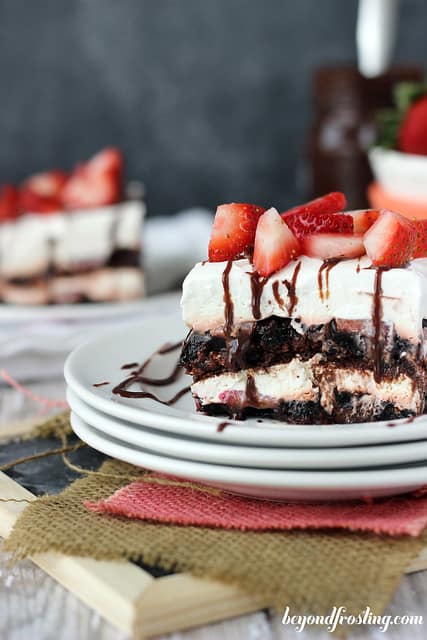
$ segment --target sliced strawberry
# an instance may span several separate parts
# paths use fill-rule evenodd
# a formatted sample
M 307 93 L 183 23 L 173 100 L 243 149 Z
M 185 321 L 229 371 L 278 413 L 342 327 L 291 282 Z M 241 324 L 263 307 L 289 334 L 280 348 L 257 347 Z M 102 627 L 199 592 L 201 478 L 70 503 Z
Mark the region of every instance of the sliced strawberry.
M 18 191 L 14 185 L 8 184 L 4 184 L 0 189 L 0 222 L 12 220 L 16 218 L 18 214 Z
M 256 205 L 241 203 L 233 203 L 229 204 L 218 205 L 209 243 L 208 255 L 211 262 L 217 262 L 227 260 L 231 260 L 251 251 L 254 244 L 256 227 L 260 216 L 264 213 L 265 209 Z
M 294 258 L 300 254 L 300 247 L 297 239 L 282 218 L 276 209 L 271 208 L 260 217 L 256 231 L 253 258 L 253 265 L 258 274 L 265 277 L 282 268 L 288 264 Z
M 76 167 L 62 192 L 62 202 L 66 208 L 87 208 L 112 204 L 120 201 L 123 196 L 123 174 L 124 164 L 121 152 L 115 148 L 106 148 L 94 156 L 86 163 Z
M 25 212 L 47 213 L 61 210 L 60 194 L 68 178 L 67 173 L 57 170 L 32 175 L 22 184 L 19 194 L 19 207 L 20 211 Z
M 122 152 L 117 147 L 108 147 L 95 154 L 86 164 L 87 168 L 94 174 L 98 174 L 112 172 L 118 175 L 123 174 L 124 168 L 124 160 Z
M 412 154 L 427 155 L 427 95 L 415 101 L 406 113 L 399 129 L 398 140 L 398 147 L 401 151 Z
M 347 211 L 346 214 L 350 215 L 353 219 L 353 232 L 356 234 L 362 234 L 366 232 L 378 218 L 380 212 L 376 209 L 372 209 L 370 210 L 361 210 Z
M 291 215 L 312 214 L 316 215 L 321 214 L 331 214 L 343 211 L 346 205 L 346 199 L 344 194 L 340 192 L 332 192 L 304 204 L 292 208 L 284 212 L 281 215 L 286 218 L 286 216 Z
M 321 233 L 305 237 L 302 241 L 302 251 L 305 255 L 326 260 L 330 259 L 353 258 L 362 256 L 365 252 L 362 235 L 334 233 Z
M 353 233 L 353 216 L 342 213 L 317 213 L 303 212 L 298 214 L 282 214 L 282 217 L 297 238 L 301 239 L 306 236 L 318 233 Z
M 427 258 L 427 220 L 417 220 L 412 222 L 416 229 L 416 237 L 415 244 L 412 255 L 412 259 L 419 258 Z
M 364 244 L 367 254 L 371 260 L 373 266 L 396 267 L 406 264 L 412 257 L 416 239 L 417 231 L 415 226 L 411 221 L 397 213 L 387 210 L 382 210 L 377 220 L 368 231 L 364 234 Z

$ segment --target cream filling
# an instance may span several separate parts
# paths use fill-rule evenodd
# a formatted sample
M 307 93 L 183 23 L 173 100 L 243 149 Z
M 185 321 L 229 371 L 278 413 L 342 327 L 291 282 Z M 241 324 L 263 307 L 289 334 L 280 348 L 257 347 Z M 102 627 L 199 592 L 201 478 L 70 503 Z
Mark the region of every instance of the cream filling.
M 140 248 L 141 228 L 145 211 L 145 204 L 139 201 L 127 201 L 120 204 L 86 210 L 77 210 L 46 215 L 40 214 L 28 214 L 14 222 L 0 224 L 0 276 L 8 279 L 32 277 L 43 274 L 51 265 L 63 270 L 72 270 L 83 263 L 106 264 L 114 249 L 125 249 L 136 250 Z
M 54 277 L 34 282 L 27 286 L 12 284 L 8 281 L 0 282 L 0 300 L 5 303 L 23 305 L 40 305 L 52 302 L 62 303 L 73 302 L 83 296 L 94 302 L 120 301 L 138 299 L 144 295 L 144 279 L 142 270 L 134 268 L 104 268 L 89 273 L 72 276 Z
M 372 371 L 354 370 L 319 364 L 319 356 L 316 356 L 304 362 L 296 358 L 286 364 L 275 365 L 265 369 L 251 369 L 224 373 L 195 382 L 192 386 L 192 393 L 204 404 L 231 404 L 235 406 L 255 406 L 261 408 L 277 407 L 281 402 L 300 401 L 318 401 L 328 414 L 332 414 L 335 402 L 334 391 L 365 395 L 370 402 L 391 402 L 398 409 L 404 409 L 419 412 L 422 401 L 420 391 L 414 387 L 412 379 L 403 374 L 392 380 L 383 380 L 376 382 Z M 256 389 L 256 403 L 252 404 L 247 394 L 247 385 L 248 375 L 253 379 Z

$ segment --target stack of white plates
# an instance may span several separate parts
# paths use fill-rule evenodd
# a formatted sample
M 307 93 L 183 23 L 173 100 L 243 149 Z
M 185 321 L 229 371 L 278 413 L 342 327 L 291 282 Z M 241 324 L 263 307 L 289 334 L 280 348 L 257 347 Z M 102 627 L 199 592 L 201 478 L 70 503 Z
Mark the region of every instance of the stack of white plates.
M 101 336 L 78 348 L 68 358 L 65 368 L 69 403 L 72 410 L 72 426 L 78 436 L 94 448 L 118 459 L 152 470 L 200 482 L 244 495 L 281 500 L 333 500 L 392 495 L 415 490 L 427 483 L 427 415 L 412 420 L 399 420 L 383 423 L 302 426 L 264 420 L 249 419 L 243 422 L 205 416 L 196 412 L 191 394 L 185 394 L 173 407 L 150 399 L 125 398 L 112 393 L 112 389 L 130 373 L 121 366 L 137 361 L 143 362 L 162 345 L 181 340 L 186 332 L 179 314 L 161 318 L 149 318 Z M 144 373 L 153 378 L 165 378 L 171 372 L 180 353 L 176 352 L 154 357 Z M 183 374 L 176 382 L 166 387 L 145 387 L 163 400 L 169 399 L 192 381 Z

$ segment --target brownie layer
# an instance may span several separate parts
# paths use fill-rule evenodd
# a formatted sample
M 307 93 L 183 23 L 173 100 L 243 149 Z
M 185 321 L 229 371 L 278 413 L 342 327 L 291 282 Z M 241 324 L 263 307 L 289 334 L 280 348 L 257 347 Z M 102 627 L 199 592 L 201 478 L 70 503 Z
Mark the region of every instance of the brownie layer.
M 415 412 L 406 409 L 402 410 L 396 407 L 391 403 L 383 402 L 374 404 L 371 411 L 366 411 L 366 403 L 362 397 L 353 395 L 349 398 L 340 398 L 339 402 L 344 401 L 341 407 L 337 404 L 337 410 L 331 415 L 326 413 L 319 402 L 294 401 L 281 403 L 278 407 L 268 409 L 264 408 L 260 409 L 249 407 L 236 411 L 224 404 L 212 404 L 204 405 L 195 397 L 197 410 L 212 416 L 224 416 L 234 419 L 257 418 L 283 421 L 288 423 L 305 425 L 312 424 L 348 424 L 372 421 L 395 420 L 403 418 L 411 418 L 416 415 Z
M 336 365 L 369 369 L 379 365 L 381 377 L 393 378 L 402 373 L 414 378 L 424 375 L 424 358 L 421 358 L 419 347 L 411 342 L 403 339 L 391 330 L 389 325 L 382 325 L 379 345 L 381 358 L 378 363 L 378 351 L 371 323 L 334 320 L 326 324 L 305 327 L 296 321 L 286 318 L 272 317 L 258 322 L 242 325 L 237 335 L 226 340 L 225 336 L 213 335 L 208 332 L 201 334 L 193 331 L 185 341 L 179 362 L 196 381 L 226 371 L 235 371 L 256 367 L 267 367 L 280 363 L 287 363 L 297 356 L 305 361 L 320 353 L 324 361 Z

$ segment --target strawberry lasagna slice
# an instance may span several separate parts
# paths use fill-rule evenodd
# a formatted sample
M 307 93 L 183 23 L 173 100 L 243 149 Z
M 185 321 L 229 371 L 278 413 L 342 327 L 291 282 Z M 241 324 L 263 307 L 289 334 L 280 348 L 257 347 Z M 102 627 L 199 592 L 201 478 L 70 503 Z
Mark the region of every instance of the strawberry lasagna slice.
M 192 392 L 198 409 L 209 414 L 223 414 L 239 418 L 250 416 L 269 417 L 294 423 L 343 423 L 382 420 L 416 416 L 425 410 L 426 355 L 423 323 L 427 315 L 427 232 L 425 223 L 416 224 L 392 211 L 345 211 L 345 197 L 334 193 L 284 213 L 251 205 L 235 204 L 218 206 L 209 247 L 209 261 L 196 265 L 184 280 L 182 303 L 184 320 L 191 329 L 181 352 L 181 364 L 193 378 Z
M 141 229 L 145 208 L 141 198 L 141 188 L 136 186 L 125 193 L 123 155 L 116 148 L 106 148 L 87 162 L 76 167 L 70 175 L 58 170 L 32 175 L 18 188 L 6 184 L 0 190 L 0 303 L 36 305 L 55 303 L 96 302 L 136 299 L 143 295 L 143 275 L 140 264 Z

